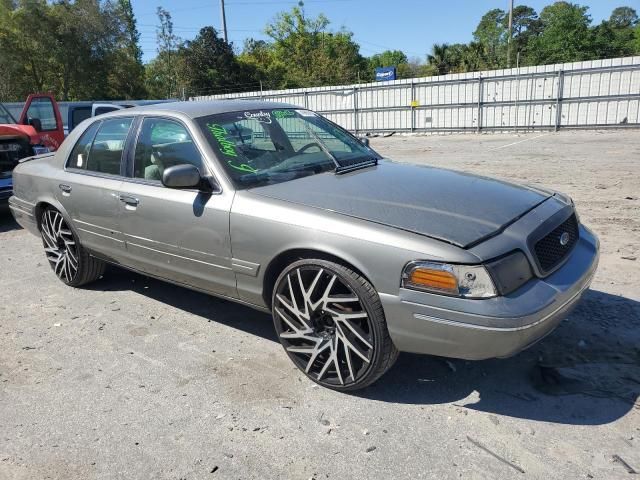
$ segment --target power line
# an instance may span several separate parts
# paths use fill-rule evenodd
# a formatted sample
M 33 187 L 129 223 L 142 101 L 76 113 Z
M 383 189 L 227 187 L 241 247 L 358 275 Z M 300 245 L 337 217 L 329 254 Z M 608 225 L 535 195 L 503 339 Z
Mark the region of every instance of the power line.
M 271 0 L 267 2 L 260 2 L 253 0 L 241 0 L 233 2 L 227 2 L 227 5 L 231 6 L 252 5 L 261 5 L 265 6 L 276 5 L 297 5 L 300 0 Z M 199 9 L 210 9 L 212 4 L 202 4 L 189 7 L 173 9 L 169 12 L 171 13 L 183 11 L 189 11 Z M 357 1 L 355 0 L 304 0 L 305 5 L 309 3 L 313 4 L 314 3 L 322 4 L 327 3 L 341 3 L 349 1 Z M 145 16 L 156 15 L 156 11 L 152 12 L 147 11 L 137 15 L 140 17 Z

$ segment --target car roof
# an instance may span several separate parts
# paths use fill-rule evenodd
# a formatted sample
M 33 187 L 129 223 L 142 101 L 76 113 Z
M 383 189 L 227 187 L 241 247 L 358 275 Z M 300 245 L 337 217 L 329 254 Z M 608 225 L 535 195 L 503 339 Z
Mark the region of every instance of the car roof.
M 152 114 L 160 112 L 178 112 L 192 118 L 196 118 L 216 114 L 227 113 L 248 110 L 283 108 L 301 108 L 291 104 L 256 100 L 213 100 L 209 101 L 186 101 L 165 103 L 134 107 L 126 110 L 127 113 L 135 112 L 137 114 L 143 114 L 147 113 Z

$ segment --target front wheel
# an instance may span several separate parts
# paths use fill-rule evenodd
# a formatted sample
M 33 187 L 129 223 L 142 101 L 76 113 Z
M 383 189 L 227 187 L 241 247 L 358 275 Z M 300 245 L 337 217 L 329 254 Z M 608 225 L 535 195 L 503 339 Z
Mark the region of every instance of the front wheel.
M 381 303 L 373 286 L 359 274 L 344 266 L 325 260 L 314 259 L 297 261 L 284 270 L 277 279 L 272 300 L 272 311 L 276 331 L 285 350 L 296 366 L 312 380 L 320 385 L 337 390 L 356 390 L 372 384 L 388 370 L 396 360 L 398 353 L 389 335 Z

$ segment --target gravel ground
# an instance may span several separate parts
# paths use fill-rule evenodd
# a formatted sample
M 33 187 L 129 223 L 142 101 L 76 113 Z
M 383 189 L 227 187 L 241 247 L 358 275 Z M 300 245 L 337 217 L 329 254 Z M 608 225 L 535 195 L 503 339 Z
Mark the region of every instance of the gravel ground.
M 355 395 L 341 394 L 317 387 L 298 373 L 277 343 L 268 315 L 114 268 L 87 289 L 71 289 L 58 282 L 47 266 L 39 240 L 18 228 L 6 211 L 0 212 L 0 429 L 0 478 L 28 479 L 219 479 L 431 478 L 435 479 L 590 478 L 604 479 L 625 478 L 640 470 L 640 259 L 640 136 L 637 130 L 613 132 L 567 132 L 552 134 L 374 138 L 373 147 L 397 160 L 431 164 L 557 188 L 573 196 L 584 223 L 592 227 L 602 240 L 601 266 L 581 305 L 553 334 L 529 350 L 511 359 L 473 362 L 403 354 L 393 369 L 375 385 Z

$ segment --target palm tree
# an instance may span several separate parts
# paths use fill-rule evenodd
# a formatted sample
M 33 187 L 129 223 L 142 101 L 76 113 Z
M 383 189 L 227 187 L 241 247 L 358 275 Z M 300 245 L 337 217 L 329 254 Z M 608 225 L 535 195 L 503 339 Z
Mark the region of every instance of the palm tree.
M 433 44 L 431 53 L 427 55 L 427 59 L 428 65 L 434 68 L 437 75 L 443 75 L 449 73 L 451 68 L 450 61 L 448 53 L 449 49 L 449 45 L 445 43 L 441 44 Z

